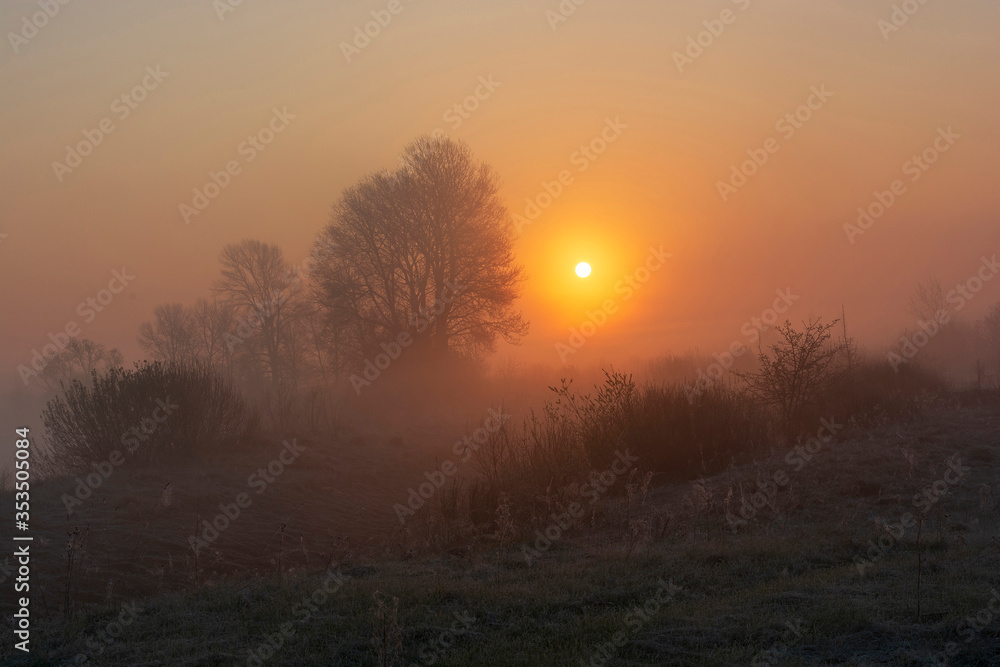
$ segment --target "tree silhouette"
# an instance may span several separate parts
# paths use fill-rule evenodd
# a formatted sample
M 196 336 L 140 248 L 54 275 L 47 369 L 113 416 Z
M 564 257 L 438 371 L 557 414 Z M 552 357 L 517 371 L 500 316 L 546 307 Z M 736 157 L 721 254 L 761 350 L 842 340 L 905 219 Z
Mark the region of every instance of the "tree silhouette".
M 986 315 L 982 318 L 978 324 L 977 329 L 982 338 L 988 343 L 993 352 L 1000 353 L 1000 301 L 991 306 Z
M 104 373 L 115 367 L 120 367 L 123 362 L 123 355 L 115 348 L 108 348 L 101 344 L 85 338 L 71 338 L 62 351 L 48 363 L 40 375 L 43 385 L 49 390 L 58 391 L 64 383 L 68 384 L 76 380 L 85 384 L 89 383 L 93 372 Z
M 988 352 L 993 356 L 994 360 L 1000 361 L 1000 301 L 991 306 L 986 315 L 977 323 L 976 328 L 978 333 L 981 338 L 987 345 Z
M 348 357 L 356 364 L 397 343 L 422 351 L 422 358 L 438 359 L 452 355 L 477 358 L 494 349 L 498 337 L 515 344 L 527 331 L 527 324 L 512 307 L 523 279 L 522 268 L 515 262 L 511 217 L 499 194 L 499 179 L 488 165 L 476 161 L 468 146 L 453 140 L 424 137 L 406 147 L 401 165 L 396 171 L 372 174 L 344 192 L 318 242 L 330 250 L 315 272 L 315 299 Z
M 751 372 L 733 371 L 743 381 L 751 396 L 767 405 L 778 406 L 786 434 L 792 436 L 801 423 L 806 410 L 813 405 L 841 378 L 844 371 L 843 358 L 850 345 L 848 340 L 831 342 L 831 331 L 840 320 L 825 323 L 818 319 L 804 322 L 802 331 L 796 330 L 789 321 L 775 327 L 780 338 L 765 351 L 758 347 L 758 370 Z
M 938 321 L 941 313 L 946 313 L 950 310 L 945 293 L 937 277 L 932 274 L 918 284 L 906 310 L 919 320 L 930 322 Z
M 183 364 L 193 362 L 195 337 L 194 321 L 190 312 L 184 305 L 177 303 L 158 305 L 154 309 L 152 322 L 144 322 L 139 329 L 138 341 L 143 350 L 155 360 L 160 360 L 173 364 Z
M 199 299 L 190 310 L 193 324 L 193 346 L 196 359 L 228 377 L 232 376 L 233 352 L 225 337 L 236 329 L 235 314 L 231 306 L 216 299 L 211 300 Z
M 289 353 L 293 348 L 294 322 L 298 314 L 298 290 L 300 283 L 278 246 L 248 239 L 239 243 L 226 245 L 220 255 L 222 266 L 221 276 L 212 287 L 223 303 L 232 308 L 241 325 L 235 338 L 227 334 L 227 345 L 232 348 L 238 345 L 244 354 L 252 354 L 263 368 L 272 385 L 276 387 L 282 379 L 295 382 L 294 366 L 289 363 Z

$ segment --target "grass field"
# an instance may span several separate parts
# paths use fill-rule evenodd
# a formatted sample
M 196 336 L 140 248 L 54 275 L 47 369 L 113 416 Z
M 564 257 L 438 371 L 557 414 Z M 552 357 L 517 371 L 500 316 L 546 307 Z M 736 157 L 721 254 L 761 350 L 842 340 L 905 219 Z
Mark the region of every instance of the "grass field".
M 34 633 L 34 662 L 5 654 L 4 664 L 294 665 L 298 664 L 365 665 L 930 665 L 990 665 L 1000 653 L 1000 527 L 996 505 L 1000 492 L 1000 415 L 995 404 L 962 406 L 948 398 L 911 423 L 891 423 L 865 431 L 844 427 L 832 441 L 798 451 L 791 448 L 691 483 L 652 484 L 644 498 L 609 493 L 574 520 L 552 519 L 546 540 L 526 531 L 443 551 L 419 548 L 331 550 L 321 563 L 321 547 L 272 570 L 248 566 L 263 558 L 252 534 L 274 531 L 270 525 L 227 536 L 224 553 L 245 552 L 242 566 L 190 572 L 156 586 L 156 558 L 176 536 L 146 546 L 146 594 L 133 600 L 111 590 L 111 603 L 74 601 L 69 612 L 62 611 L 58 577 L 53 573 Z M 294 530 L 322 530 L 324 517 L 310 512 Z M 54 531 L 46 548 L 65 557 L 65 544 Z M 109 549 L 123 558 L 132 545 L 126 542 Z M 239 521 L 263 521 L 251 513 Z

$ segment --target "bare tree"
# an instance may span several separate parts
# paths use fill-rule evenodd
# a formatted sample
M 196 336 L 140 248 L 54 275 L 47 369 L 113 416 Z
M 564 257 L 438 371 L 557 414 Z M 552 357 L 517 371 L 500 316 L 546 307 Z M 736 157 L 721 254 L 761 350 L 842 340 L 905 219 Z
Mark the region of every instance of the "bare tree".
M 303 329 L 306 361 L 319 377 L 324 385 L 328 385 L 337 372 L 336 356 L 336 344 L 330 340 L 330 328 L 323 319 L 316 317 L 307 317 L 303 323 Z
M 105 373 L 112 368 L 121 366 L 123 362 L 123 355 L 115 348 L 108 348 L 89 339 L 71 338 L 62 351 L 47 364 L 41 375 L 41 379 L 47 388 L 53 390 L 58 389 L 61 383 L 76 380 L 87 383 L 93 372 Z
M 839 320 L 824 324 L 818 319 L 803 323 L 803 330 L 797 331 L 789 321 L 774 327 L 780 338 L 765 351 L 761 348 L 758 355 L 759 369 L 755 372 L 733 371 L 745 383 L 750 394 L 762 402 L 779 408 L 786 433 L 790 436 L 799 425 L 806 409 L 816 404 L 823 395 L 841 377 L 842 367 L 840 363 L 845 349 L 845 341 L 831 342 L 831 331 Z
M 946 296 L 939 280 L 932 274 L 919 283 L 916 288 L 907 308 L 907 312 L 919 320 L 929 322 L 938 321 L 943 313 L 947 313 L 949 309 Z
M 978 322 L 977 329 L 981 337 L 995 354 L 1000 354 L 1000 302 L 997 302 L 990 308 L 985 316 Z
M 453 353 L 475 358 L 493 349 L 498 336 L 514 344 L 527 332 L 527 324 L 513 308 L 523 277 L 522 269 L 514 260 L 512 219 L 500 196 L 498 178 L 488 165 L 476 162 L 468 146 L 451 140 L 425 137 L 406 147 L 402 166 L 396 172 L 370 175 L 344 192 L 318 242 L 331 250 L 316 270 L 315 296 L 348 356 L 356 363 L 402 339 L 436 357 Z
M 223 301 L 234 309 L 235 314 L 247 336 L 240 335 L 246 350 L 253 351 L 257 346 L 248 344 L 250 337 L 260 344 L 262 366 L 271 382 L 275 387 L 283 377 L 288 375 L 289 367 L 283 363 L 283 354 L 290 349 L 298 295 L 301 282 L 289 265 L 278 246 L 254 240 L 245 240 L 239 243 L 226 245 L 221 254 L 222 273 L 213 288 Z
M 193 345 L 195 357 L 201 362 L 218 372 L 228 376 L 232 375 L 233 352 L 225 337 L 236 329 L 236 320 L 233 308 L 229 304 L 215 300 L 199 299 L 192 308 L 191 313 L 193 325 Z
M 988 352 L 992 357 L 995 363 L 1000 362 L 1000 302 L 993 304 L 986 314 L 977 324 L 976 328 L 980 337 L 987 345 Z M 979 366 L 980 385 L 982 384 L 984 376 L 987 375 L 985 370 L 986 364 L 980 361 Z M 999 373 L 993 377 L 1000 377 Z M 1000 372 L 1000 366 L 996 368 Z
M 174 303 L 155 306 L 153 314 L 153 321 L 143 323 L 139 329 L 138 341 L 143 350 L 155 359 L 174 364 L 191 363 L 194 359 L 194 321 L 188 308 L 181 304 Z

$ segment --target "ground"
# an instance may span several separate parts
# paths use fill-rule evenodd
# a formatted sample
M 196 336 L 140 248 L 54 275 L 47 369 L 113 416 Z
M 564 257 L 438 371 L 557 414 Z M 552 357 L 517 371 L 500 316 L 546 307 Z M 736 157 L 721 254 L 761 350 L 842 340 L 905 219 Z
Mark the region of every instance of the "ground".
M 72 615 L 63 615 L 57 578 L 50 582 L 48 608 L 37 605 L 31 656 L 15 655 L 4 642 L 3 664 L 84 664 L 82 654 L 94 665 L 423 664 L 448 665 L 920 665 L 991 665 L 1000 660 L 1000 474 L 1000 411 L 996 405 L 961 404 L 954 398 L 934 404 L 916 421 L 861 428 L 845 425 L 831 441 L 778 449 L 766 459 L 733 467 L 718 475 L 682 484 L 653 484 L 640 509 L 623 519 L 624 500 L 613 497 L 564 530 L 549 525 L 550 543 L 532 536 L 469 548 L 361 555 L 348 549 L 331 550 L 326 561 L 307 550 L 294 567 L 191 574 L 132 602 L 112 592 L 113 605 L 75 603 Z

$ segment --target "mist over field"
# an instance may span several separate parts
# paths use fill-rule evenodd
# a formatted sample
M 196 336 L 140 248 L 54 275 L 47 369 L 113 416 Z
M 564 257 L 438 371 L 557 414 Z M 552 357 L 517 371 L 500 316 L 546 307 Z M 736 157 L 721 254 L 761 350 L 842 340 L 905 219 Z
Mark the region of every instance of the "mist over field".
M 13 0 L 0 5 L 7 47 L 0 48 L 0 181 L 0 311 L 0 603 L 5 621 L 0 663 L 16 665 L 988 665 L 1000 654 L 1000 530 L 996 511 L 1000 488 L 1000 228 L 997 224 L 999 7 L 991 1 L 559 0 L 184 1 Z

